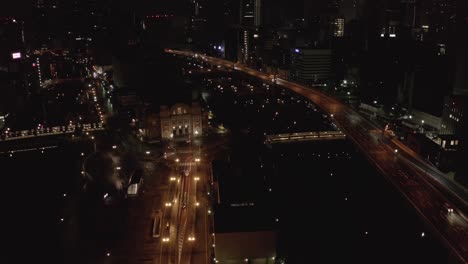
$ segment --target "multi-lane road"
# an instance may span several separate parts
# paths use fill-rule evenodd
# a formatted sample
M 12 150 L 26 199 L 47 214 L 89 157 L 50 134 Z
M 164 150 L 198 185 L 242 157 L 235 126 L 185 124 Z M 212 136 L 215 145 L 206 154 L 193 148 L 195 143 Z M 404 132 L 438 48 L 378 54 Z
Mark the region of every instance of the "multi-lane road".
M 360 149 L 364 152 L 371 163 L 398 188 L 401 193 L 411 204 L 425 221 L 429 228 L 433 229 L 433 234 L 439 237 L 452 252 L 455 260 L 464 263 L 468 263 L 468 232 L 467 205 L 468 197 L 465 190 L 446 180 L 440 172 L 396 139 L 385 139 L 381 137 L 380 128 L 351 108 L 335 99 L 330 97 L 315 89 L 277 78 L 265 73 L 257 71 L 236 63 L 190 52 L 166 49 L 166 52 L 181 56 L 199 59 L 207 63 L 237 70 L 266 81 L 275 83 L 307 98 L 313 102 L 329 115 L 334 121 Z
M 163 198 L 160 209 L 155 208 L 155 211 L 160 210 L 162 214 L 162 227 L 160 236 L 156 239 L 154 257 L 152 263 L 210 263 L 211 242 L 210 229 L 211 222 L 209 212 L 209 204 L 205 187 L 207 183 L 207 168 L 204 163 L 198 156 L 196 157 L 189 153 L 175 153 L 173 157 L 173 168 L 169 176 L 169 185 L 165 193 L 161 194 Z

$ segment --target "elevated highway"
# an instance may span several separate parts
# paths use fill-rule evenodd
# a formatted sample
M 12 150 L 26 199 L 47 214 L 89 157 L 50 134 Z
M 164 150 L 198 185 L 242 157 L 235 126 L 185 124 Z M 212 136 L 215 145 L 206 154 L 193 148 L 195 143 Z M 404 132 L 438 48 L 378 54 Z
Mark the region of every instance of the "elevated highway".
M 329 115 L 350 140 L 365 154 L 367 158 L 400 192 L 415 209 L 428 226 L 441 240 L 453 254 L 455 263 L 468 263 L 468 220 L 467 216 L 468 208 L 468 194 L 464 189 L 447 180 L 442 173 L 396 139 L 384 140 L 374 131 L 382 129 L 350 107 L 318 90 L 272 76 L 233 62 L 191 52 L 166 49 L 166 52 L 178 56 L 194 58 L 209 64 L 216 65 L 239 71 L 266 81 L 275 83 L 307 98 L 313 102 Z

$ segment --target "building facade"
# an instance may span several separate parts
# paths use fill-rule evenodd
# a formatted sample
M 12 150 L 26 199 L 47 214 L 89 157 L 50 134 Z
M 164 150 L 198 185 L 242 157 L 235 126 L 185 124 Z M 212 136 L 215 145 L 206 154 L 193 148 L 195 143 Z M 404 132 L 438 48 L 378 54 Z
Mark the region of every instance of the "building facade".
M 253 26 L 258 27 L 261 25 L 262 19 L 262 1 L 260 0 L 241 0 L 240 3 L 240 24 L 244 26 Z
M 302 82 L 306 82 L 324 80 L 331 76 L 332 60 L 332 53 L 330 49 L 299 48 L 292 49 L 291 62 L 291 78 L 298 81 Z
M 462 135 L 464 131 L 464 126 L 468 120 L 466 111 L 467 103 L 467 97 L 463 96 L 447 96 L 445 99 L 443 110 L 441 130 L 441 134 L 446 135 Z
M 180 103 L 176 104 L 171 107 L 165 106 L 161 106 L 160 112 L 161 128 L 161 138 L 164 140 L 173 140 L 200 137 L 204 131 L 204 120 L 202 108 L 198 103 L 194 102 L 190 105 Z

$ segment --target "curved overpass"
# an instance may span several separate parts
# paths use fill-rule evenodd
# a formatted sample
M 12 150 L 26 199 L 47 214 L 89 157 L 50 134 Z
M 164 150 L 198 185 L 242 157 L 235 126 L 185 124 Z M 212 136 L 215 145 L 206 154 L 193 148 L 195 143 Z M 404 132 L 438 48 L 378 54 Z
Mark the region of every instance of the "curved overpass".
M 446 180 L 438 170 L 426 162 L 399 141 L 394 139 L 383 142 L 380 138 L 381 133 L 374 133 L 382 129 L 349 107 L 335 99 L 328 96 L 317 90 L 281 79 L 275 79 L 277 84 L 293 91 L 311 100 L 334 119 L 336 123 L 346 134 L 365 154 L 368 159 L 401 193 L 413 206 L 431 229 L 438 235 L 460 263 L 468 263 L 468 219 L 466 214 L 468 197 L 467 192 L 451 182 Z M 265 73 L 254 70 L 242 65 L 228 61 L 191 52 L 166 49 L 167 53 L 199 59 L 211 64 L 232 68 L 258 78 L 271 82 L 273 77 Z

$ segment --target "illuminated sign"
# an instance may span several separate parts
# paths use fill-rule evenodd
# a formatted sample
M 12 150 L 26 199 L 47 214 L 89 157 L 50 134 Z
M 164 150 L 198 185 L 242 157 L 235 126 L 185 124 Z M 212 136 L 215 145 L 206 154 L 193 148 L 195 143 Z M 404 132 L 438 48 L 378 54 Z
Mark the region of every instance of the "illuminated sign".
M 18 53 L 12 53 L 12 58 L 15 59 L 21 59 L 21 57 L 22 57 L 20 52 L 16 52 Z

